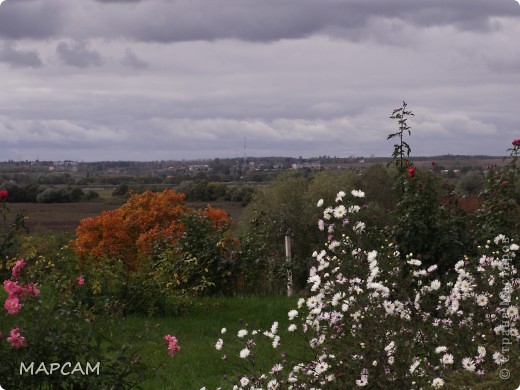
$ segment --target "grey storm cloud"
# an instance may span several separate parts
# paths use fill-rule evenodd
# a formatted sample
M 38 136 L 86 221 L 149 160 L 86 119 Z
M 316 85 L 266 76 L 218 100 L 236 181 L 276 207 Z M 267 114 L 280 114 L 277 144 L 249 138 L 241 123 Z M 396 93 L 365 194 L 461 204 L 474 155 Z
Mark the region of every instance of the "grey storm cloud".
M 363 37 L 362 30 L 375 18 L 402 20 L 413 25 L 430 26 L 451 24 L 460 29 L 485 30 L 491 28 L 493 17 L 511 16 L 520 17 L 520 9 L 515 1 L 463 0 L 393 0 L 311 0 L 307 1 L 295 0 L 223 0 L 216 2 L 201 0 L 168 1 L 164 0 L 84 0 L 80 1 L 60 0 L 18 0 L 9 2 L 0 14 L 0 38 L 36 38 L 45 39 L 50 37 L 71 36 L 78 39 L 101 38 L 123 38 L 139 41 L 173 42 L 201 40 L 234 39 L 257 42 L 302 38 L 314 34 L 325 34 L 358 40 Z
M 0 45 L 0 61 L 8 64 L 12 67 L 29 67 L 38 68 L 42 66 L 43 64 L 41 60 L 37 51 L 31 50 L 28 51 L 24 50 L 20 50 L 8 43 L 4 43 L 3 45 Z
M 0 91 L 0 156 L 20 156 L 30 158 L 103 160 L 231 157 L 241 155 L 245 137 L 250 155 L 286 155 L 311 157 L 321 155 L 390 155 L 392 147 L 385 137 L 396 125 L 387 117 L 405 99 L 414 113 L 411 142 L 414 155 L 455 154 L 501 154 L 519 134 L 520 53 L 517 49 L 520 32 L 520 6 L 513 0 L 8 0 L 0 6 L 0 70 L 3 79 Z
M 100 66 L 103 64 L 103 60 L 100 54 L 96 51 L 89 48 L 88 43 L 84 42 L 75 42 L 70 44 L 66 42 L 59 42 L 56 48 L 56 52 L 63 62 L 68 65 L 83 68 L 91 66 Z
M 132 49 L 128 48 L 127 50 L 126 48 L 125 54 L 122 60 L 121 61 L 122 64 L 128 67 L 139 70 L 143 70 L 147 68 L 148 68 L 149 64 L 145 61 L 144 61 L 137 56 Z

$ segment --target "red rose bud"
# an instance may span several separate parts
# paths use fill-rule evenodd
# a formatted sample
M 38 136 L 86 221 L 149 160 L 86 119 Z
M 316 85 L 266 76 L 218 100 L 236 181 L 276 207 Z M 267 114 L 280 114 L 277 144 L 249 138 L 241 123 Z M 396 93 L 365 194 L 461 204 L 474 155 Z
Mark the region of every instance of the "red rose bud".
M 514 139 L 512 142 L 513 145 L 516 146 L 520 146 L 520 139 Z
M 6 199 L 8 196 L 9 195 L 7 190 L 0 190 L 0 199 Z
M 411 166 L 413 167 L 408 168 L 408 172 L 407 176 L 411 178 L 415 176 L 415 169 L 416 171 L 415 167 Z
M 509 183 L 509 181 L 507 180 L 503 180 L 501 184 L 504 185 L 508 185 Z

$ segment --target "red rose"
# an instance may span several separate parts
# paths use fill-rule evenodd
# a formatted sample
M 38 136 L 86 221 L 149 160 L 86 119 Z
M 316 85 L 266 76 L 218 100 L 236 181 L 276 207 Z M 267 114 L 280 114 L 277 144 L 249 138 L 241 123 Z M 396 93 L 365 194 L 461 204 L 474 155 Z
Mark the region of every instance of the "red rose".
M 6 199 L 8 196 L 8 191 L 6 190 L 0 190 L 0 199 Z
M 520 139 L 514 139 L 512 142 L 513 145 L 516 146 L 520 146 Z
M 415 167 L 411 166 L 413 167 L 408 168 L 408 172 L 407 176 L 411 178 L 415 176 L 415 169 L 416 171 Z

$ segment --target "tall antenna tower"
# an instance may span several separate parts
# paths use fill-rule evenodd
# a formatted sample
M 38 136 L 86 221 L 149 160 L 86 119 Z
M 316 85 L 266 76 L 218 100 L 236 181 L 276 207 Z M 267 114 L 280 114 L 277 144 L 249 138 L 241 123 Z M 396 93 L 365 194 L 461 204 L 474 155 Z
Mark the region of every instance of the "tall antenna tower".
M 243 161 L 245 166 L 247 160 L 246 153 L 247 144 L 246 140 L 247 141 L 246 137 L 244 137 L 244 154 Z

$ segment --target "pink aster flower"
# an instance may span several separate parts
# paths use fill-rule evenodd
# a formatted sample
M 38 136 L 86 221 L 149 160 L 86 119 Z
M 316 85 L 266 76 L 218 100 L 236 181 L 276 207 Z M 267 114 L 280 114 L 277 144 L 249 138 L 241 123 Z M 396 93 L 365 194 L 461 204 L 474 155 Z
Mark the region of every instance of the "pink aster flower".
M 25 342 L 25 337 L 21 336 L 19 330 L 19 328 L 15 328 L 10 330 L 10 335 L 7 339 L 8 342 L 14 347 L 18 349 L 18 348 L 25 347 L 27 346 Z
M 36 296 L 40 295 L 40 291 L 36 286 L 35 284 L 29 284 L 22 287 L 22 292 L 31 295 Z
M 77 278 L 77 283 L 79 286 L 83 286 L 85 282 L 84 278 L 82 275 Z
M 168 345 L 168 353 L 170 356 L 174 356 L 181 347 L 177 344 L 178 340 L 175 336 L 167 335 L 166 335 L 162 337 L 165 340 Z
M 8 280 L 4 280 L 4 290 L 8 293 L 9 297 L 13 297 L 20 298 L 23 293 L 23 289 L 21 285 L 20 287 L 16 281 Z
M 24 259 L 19 259 L 15 264 L 12 269 L 12 276 L 15 278 L 19 278 L 21 274 L 21 272 L 26 265 L 26 263 Z
M 19 299 L 15 297 L 9 297 L 5 302 L 3 307 L 7 310 L 8 314 L 13 315 L 18 313 L 22 306 L 19 302 Z

